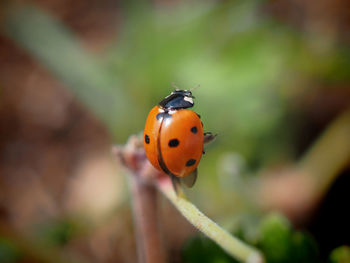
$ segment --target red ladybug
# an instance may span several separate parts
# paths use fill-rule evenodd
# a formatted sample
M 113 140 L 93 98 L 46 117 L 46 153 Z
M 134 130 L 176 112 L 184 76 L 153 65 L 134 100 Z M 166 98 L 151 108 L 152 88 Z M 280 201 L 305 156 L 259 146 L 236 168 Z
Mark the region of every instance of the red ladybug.
M 182 90 L 176 89 L 151 110 L 147 118 L 144 133 L 144 146 L 147 158 L 155 168 L 169 175 L 173 182 L 175 189 L 179 181 L 183 182 L 189 187 L 193 186 L 197 177 L 197 168 L 203 153 L 203 145 L 216 137 L 211 133 L 203 133 L 203 125 L 200 119 L 200 115 L 189 109 L 194 106 L 192 92 L 188 90 Z

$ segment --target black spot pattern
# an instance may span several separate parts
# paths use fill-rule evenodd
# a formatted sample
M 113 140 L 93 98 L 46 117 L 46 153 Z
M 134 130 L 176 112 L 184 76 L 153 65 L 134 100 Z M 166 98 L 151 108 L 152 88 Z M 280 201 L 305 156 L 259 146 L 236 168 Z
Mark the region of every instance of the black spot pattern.
M 179 144 L 179 140 L 177 139 L 171 139 L 168 144 L 170 148 L 171 147 L 177 147 Z
M 195 126 L 191 128 L 191 132 L 195 134 L 198 132 L 196 131 L 198 131 L 196 126 Z
M 186 164 L 187 167 L 194 165 L 196 162 L 196 160 L 194 159 L 189 159 Z
M 148 135 L 146 134 L 144 139 L 145 139 L 146 144 L 149 144 L 150 143 L 150 139 Z

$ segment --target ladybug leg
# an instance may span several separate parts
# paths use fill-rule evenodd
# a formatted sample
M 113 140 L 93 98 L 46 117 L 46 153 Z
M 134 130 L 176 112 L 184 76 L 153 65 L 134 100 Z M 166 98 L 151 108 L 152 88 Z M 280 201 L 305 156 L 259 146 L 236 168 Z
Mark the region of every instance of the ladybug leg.
M 172 174 L 170 176 L 173 187 L 177 195 L 178 195 L 181 190 L 180 189 L 180 182 L 179 178 Z
M 203 143 L 204 145 L 209 143 L 216 139 L 217 134 L 214 134 L 210 132 L 205 132 L 204 135 Z
M 197 176 L 198 172 L 197 167 L 192 173 L 187 176 L 180 178 L 179 178 L 181 183 L 185 184 L 187 187 L 192 188 L 195 183 L 197 179 Z

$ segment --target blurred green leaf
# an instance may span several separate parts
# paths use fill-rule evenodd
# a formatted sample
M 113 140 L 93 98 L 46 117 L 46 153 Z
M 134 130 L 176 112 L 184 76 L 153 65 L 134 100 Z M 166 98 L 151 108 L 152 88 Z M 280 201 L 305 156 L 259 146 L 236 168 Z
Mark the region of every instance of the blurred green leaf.
M 43 244 L 51 246 L 62 246 L 66 244 L 73 238 L 77 231 L 77 225 L 70 221 L 66 220 L 53 220 L 55 221 L 50 221 L 39 225 L 36 227 L 37 231 L 36 232 L 36 236 L 37 240 L 40 240 Z
M 262 220 L 260 227 L 260 234 L 259 247 L 263 252 L 266 258 L 267 262 L 271 263 L 284 262 L 292 262 L 290 258 L 291 246 L 291 228 L 290 224 L 286 218 L 279 214 L 275 213 L 267 216 Z
M 231 257 L 214 242 L 207 238 L 197 234 L 197 236 L 190 238 L 185 244 L 182 250 L 182 259 L 184 263 L 225 263 L 239 263 Z
M 348 246 L 342 246 L 333 250 L 330 255 L 330 262 L 333 263 L 349 263 L 350 261 L 350 247 Z
M 303 232 L 297 232 L 293 230 L 287 218 L 277 213 L 268 214 L 261 222 L 260 227 L 260 238 L 258 242 L 258 245 L 261 249 L 266 257 L 267 263 L 287 262 L 296 263 L 321 262 L 319 255 L 317 244 L 311 235 Z
M 320 258 L 317 244 L 313 237 L 309 234 L 302 232 L 294 232 L 292 236 L 291 256 L 294 262 L 302 263 L 306 263 L 321 262 Z
M 5 238 L 4 238 L 0 236 L 0 262 L 3 263 L 11 263 L 18 262 L 18 261 L 21 257 L 21 255 L 17 247 L 11 242 Z

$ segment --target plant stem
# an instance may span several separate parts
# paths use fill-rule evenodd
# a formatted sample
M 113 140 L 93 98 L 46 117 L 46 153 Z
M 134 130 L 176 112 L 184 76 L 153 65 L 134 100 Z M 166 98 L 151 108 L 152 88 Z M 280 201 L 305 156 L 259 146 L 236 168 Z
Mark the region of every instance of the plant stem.
M 157 198 L 157 189 L 151 184 L 145 182 L 134 174 L 129 177 L 133 201 L 133 208 L 136 236 L 138 255 L 138 262 L 143 263 L 161 263 L 165 262 L 165 253 L 162 244 L 158 227 Z
M 228 253 L 235 258 L 243 262 L 254 263 L 260 263 L 264 262 L 264 258 L 259 251 L 249 246 L 230 234 L 219 226 L 213 221 L 206 216 L 200 211 L 191 203 L 186 199 L 185 195 L 181 191 L 178 196 L 173 189 L 170 180 L 166 178 L 158 182 L 158 188 L 173 204 L 188 221 L 200 231 L 206 235 L 214 241 L 220 246 Z
M 153 168 L 146 158 L 143 148 L 142 138 L 135 136 L 131 136 L 125 146 L 117 146 L 112 148 L 112 151 L 122 165 L 128 168 L 131 173 L 129 177 L 130 180 L 134 204 L 134 217 L 136 228 L 136 237 L 138 242 L 139 262 L 165 262 L 164 250 L 161 246 L 157 222 L 158 217 L 156 211 L 156 187 L 167 197 L 189 222 L 219 245 L 229 254 L 240 261 L 250 263 L 264 263 L 264 258 L 260 252 L 231 235 L 206 216 L 187 200 L 180 187 L 177 195 L 175 192 L 169 176 L 161 173 Z

